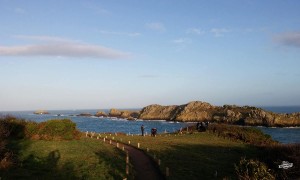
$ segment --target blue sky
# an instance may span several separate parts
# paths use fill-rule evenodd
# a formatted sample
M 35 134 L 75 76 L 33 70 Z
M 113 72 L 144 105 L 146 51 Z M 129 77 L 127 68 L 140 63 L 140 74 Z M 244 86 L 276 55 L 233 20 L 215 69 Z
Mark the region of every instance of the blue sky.
M 150 104 L 182 104 L 196 100 L 205 101 L 215 105 L 231 104 L 260 106 L 265 105 L 300 105 L 300 0 L 283 0 L 211 0 L 207 1 L 195 0 L 184 1 L 180 0 L 118 0 L 105 1 L 99 0 L 72 1 L 60 0 L 46 1 L 30 0 L 25 1 L 9 0 L 0 0 L 0 110 L 71 109 L 133 108 L 143 107 Z

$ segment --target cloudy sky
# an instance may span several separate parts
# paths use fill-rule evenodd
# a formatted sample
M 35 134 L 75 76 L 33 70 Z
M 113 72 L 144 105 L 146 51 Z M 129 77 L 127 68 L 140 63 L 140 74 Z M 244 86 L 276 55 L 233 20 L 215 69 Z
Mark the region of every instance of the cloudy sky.
M 137 108 L 152 104 L 182 104 L 196 100 L 205 101 L 215 105 L 231 104 L 260 106 L 265 105 L 300 105 L 300 1 L 296 0 L 223 0 L 191 0 L 187 1 L 177 0 L 114 0 L 110 1 L 98 0 L 78 0 L 74 1 L 60 0 L 47 1 L 31 0 L 22 1 L 12 0 L 0 0 L 0 111 L 12 110 L 63 109 Z

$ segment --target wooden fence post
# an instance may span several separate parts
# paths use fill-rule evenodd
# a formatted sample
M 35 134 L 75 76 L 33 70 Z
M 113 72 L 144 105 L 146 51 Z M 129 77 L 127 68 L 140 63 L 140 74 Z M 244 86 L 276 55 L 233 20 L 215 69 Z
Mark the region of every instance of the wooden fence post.
M 169 169 L 170 168 L 166 167 L 166 176 L 167 178 L 170 174 L 169 173 Z

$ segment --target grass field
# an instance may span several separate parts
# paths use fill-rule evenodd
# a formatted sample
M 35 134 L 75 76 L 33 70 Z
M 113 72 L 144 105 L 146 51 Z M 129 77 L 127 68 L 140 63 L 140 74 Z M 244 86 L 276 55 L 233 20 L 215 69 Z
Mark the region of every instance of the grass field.
M 0 172 L 0 176 L 3 179 L 78 179 L 123 179 L 125 177 L 125 154 L 121 151 L 107 144 L 100 142 L 95 139 L 85 138 L 81 138 L 80 140 L 62 141 L 27 140 L 16 140 L 11 142 L 10 147 L 18 156 L 18 166 L 7 171 Z
M 140 148 L 142 149 L 151 156 L 158 162 L 160 159 L 160 167 L 163 173 L 166 174 L 166 169 L 168 166 L 170 175 L 167 179 L 214 179 L 217 171 L 217 179 L 228 178 L 233 179 L 237 178 L 234 171 L 234 164 L 239 162 L 240 158 L 243 157 L 252 158 L 257 156 L 257 149 L 241 142 L 234 142 L 228 139 L 225 139 L 206 132 L 201 133 L 195 132 L 197 133 L 180 135 L 170 134 L 165 134 L 154 137 L 146 136 L 144 137 L 136 135 L 132 136 L 121 135 L 115 136 L 115 134 L 102 134 L 101 137 L 106 137 L 109 139 L 113 139 L 128 144 L 130 140 L 131 145 L 138 147 L 138 143 L 140 144 Z
M 266 171 L 262 171 L 264 166 L 257 161 L 245 161 L 247 166 L 245 170 L 239 171 L 239 177 L 255 177 L 258 171 L 261 177 L 268 177 L 269 169 L 275 172 L 276 179 L 296 179 L 300 177 L 299 166 L 300 149 L 300 144 L 290 145 L 281 145 L 275 142 L 268 136 L 256 130 L 242 127 L 222 125 L 209 125 L 213 128 L 203 132 L 193 131 L 189 127 L 189 133 L 186 128 L 183 134 L 162 134 L 155 137 L 148 136 L 116 134 L 89 134 L 87 138 L 85 133 L 81 133 L 75 128 L 75 124 L 69 120 L 54 120 L 39 124 L 31 122 L 27 122 L 11 117 L 4 117 L 0 122 L 0 179 L 118 179 L 122 179 L 126 178 L 125 171 L 125 153 L 111 145 L 103 143 L 103 138 L 110 139 L 134 146 L 141 149 L 155 160 L 159 165 L 162 172 L 169 179 L 237 179 L 237 175 L 235 171 L 235 165 L 243 158 L 257 160 L 267 164 Z M 287 170 L 278 169 L 278 165 L 284 161 L 288 161 L 294 163 L 294 167 Z M 131 171 L 128 179 L 133 179 L 135 172 Z M 247 162 L 258 162 L 253 165 L 248 167 Z M 254 173 L 248 175 L 249 170 Z M 237 166 L 243 168 L 243 164 Z

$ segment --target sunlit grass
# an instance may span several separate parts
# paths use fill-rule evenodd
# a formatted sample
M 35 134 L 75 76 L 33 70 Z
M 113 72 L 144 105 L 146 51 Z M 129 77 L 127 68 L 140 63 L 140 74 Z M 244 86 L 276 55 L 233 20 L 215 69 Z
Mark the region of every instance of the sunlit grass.
M 129 144 L 129 140 L 132 146 L 138 147 L 138 142 L 141 150 L 143 150 L 158 162 L 160 161 L 160 167 L 163 173 L 166 174 L 166 169 L 168 166 L 170 173 L 169 179 L 213 179 L 217 170 L 217 178 L 236 178 L 234 171 L 234 164 L 239 162 L 241 157 L 254 157 L 258 154 L 256 148 L 240 142 L 235 142 L 228 139 L 225 139 L 206 132 L 200 133 L 197 132 L 192 134 L 162 134 L 155 137 L 148 136 L 130 135 L 101 134 L 101 139 L 105 137 L 108 139 L 113 139 L 124 143 Z

